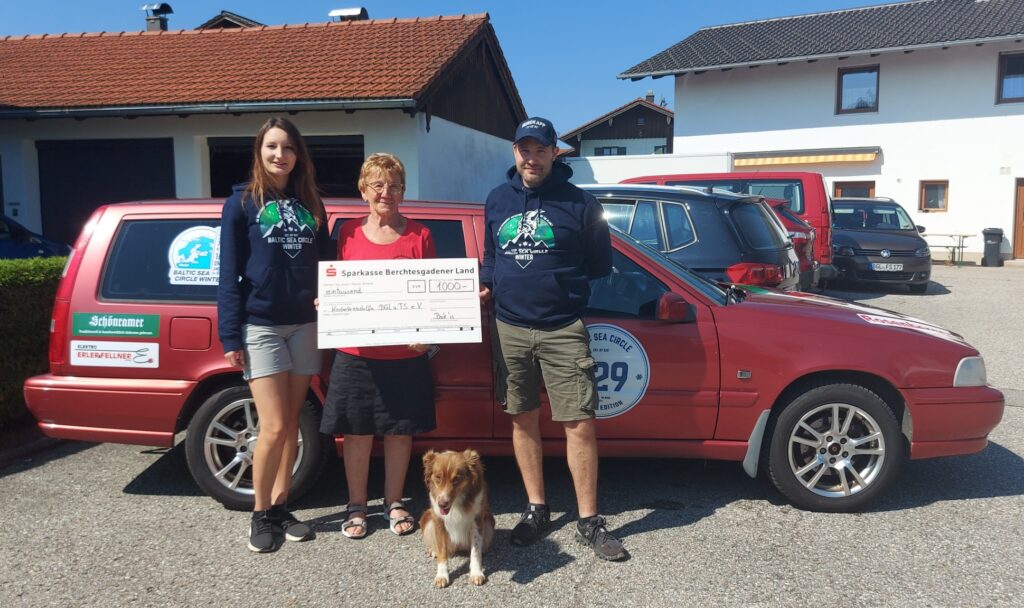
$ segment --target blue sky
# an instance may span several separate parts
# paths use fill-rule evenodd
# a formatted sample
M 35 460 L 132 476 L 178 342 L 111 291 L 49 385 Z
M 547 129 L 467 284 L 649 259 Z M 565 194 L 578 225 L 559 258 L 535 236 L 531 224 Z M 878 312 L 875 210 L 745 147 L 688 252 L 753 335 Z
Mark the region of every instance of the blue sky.
M 633 2 L 598 0 L 552 0 L 537 2 L 430 0 L 303 0 L 287 2 L 263 0 L 171 0 L 170 29 L 191 29 L 225 9 L 269 25 L 327 21 L 327 11 L 336 8 L 364 5 L 372 18 L 383 18 L 488 13 L 528 113 L 551 118 L 559 132 L 565 132 L 652 90 L 673 107 L 673 78 L 632 82 L 618 80 L 615 75 L 682 40 L 704 26 L 880 4 L 881 0 L 690 0 Z M 144 30 L 144 14 L 137 9 L 144 0 L 0 0 L 0 35 Z

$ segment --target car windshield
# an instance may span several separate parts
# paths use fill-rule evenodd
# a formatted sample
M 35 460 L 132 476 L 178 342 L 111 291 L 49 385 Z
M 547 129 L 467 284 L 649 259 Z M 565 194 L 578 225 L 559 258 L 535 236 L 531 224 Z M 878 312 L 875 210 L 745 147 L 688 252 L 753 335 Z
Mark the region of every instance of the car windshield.
M 619 238 L 627 242 L 643 255 L 655 263 L 665 268 L 688 283 L 711 299 L 721 304 L 726 304 L 726 293 L 715 283 L 694 272 L 688 268 L 674 261 L 659 251 L 634 237 L 612 226 L 612 232 Z
M 900 231 L 917 230 L 906 211 L 900 206 L 892 203 L 882 203 L 860 202 L 854 203 L 833 201 L 832 215 L 834 228 L 845 230 L 867 230 Z

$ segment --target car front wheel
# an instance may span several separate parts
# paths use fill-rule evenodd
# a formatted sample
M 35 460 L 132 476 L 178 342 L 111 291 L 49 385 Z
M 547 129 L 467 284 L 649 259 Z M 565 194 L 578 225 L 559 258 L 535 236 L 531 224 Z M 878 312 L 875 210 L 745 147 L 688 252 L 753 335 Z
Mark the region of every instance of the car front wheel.
M 905 457 L 904 443 L 894 413 L 877 394 L 864 387 L 851 384 L 826 384 L 811 388 L 783 407 L 769 430 L 768 471 L 772 482 L 789 501 L 799 508 L 813 511 L 846 512 L 861 510 L 878 497 L 896 475 Z
M 206 400 L 193 417 L 187 431 L 185 451 L 190 472 L 201 489 L 230 509 L 252 510 L 254 502 L 252 475 L 253 453 L 259 433 L 259 420 L 251 392 L 247 386 L 234 386 L 215 393 Z M 319 433 L 319 407 L 307 400 L 300 417 L 298 444 L 289 499 L 293 501 L 309 490 L 319 476 L 326 460 L 328 444 Z

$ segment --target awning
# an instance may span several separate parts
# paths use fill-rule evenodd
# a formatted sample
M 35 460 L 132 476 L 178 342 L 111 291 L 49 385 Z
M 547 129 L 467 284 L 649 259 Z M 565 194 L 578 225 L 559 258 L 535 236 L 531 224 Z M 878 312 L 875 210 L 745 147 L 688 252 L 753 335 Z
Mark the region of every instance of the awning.
M 840 148 L 774 151 L 733 153 L 733 167 L 743 167 L 781 165 L 833 163 L 858 162 L 873 162 L 881 152 L 881 147 L 860 147 L 856 148 Z

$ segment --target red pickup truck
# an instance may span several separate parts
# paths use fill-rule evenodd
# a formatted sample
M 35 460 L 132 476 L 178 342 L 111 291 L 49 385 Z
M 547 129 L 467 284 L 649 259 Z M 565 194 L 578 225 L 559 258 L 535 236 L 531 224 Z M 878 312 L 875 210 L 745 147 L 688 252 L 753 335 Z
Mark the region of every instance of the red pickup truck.
M 736 193 L 764 196 L 771 203 L 785 203 L 785 209 L 776 208 L 776 213 L 789 232 L 798 251 L 805 251 L 801 244 L 808 243 L 813 254 L 812 260 L 801 255 L 801 268 L 800 289 L 806 291 L 838 276 L 837 268 L 832 264 L 832 248 L 830 200 L 821 174 L 809 172 L 747 172 L 657 175 L 637 177 L 624 180 L 620 183 L 690 186 L 721 189 Z M 814 229 L 812 234 L 808 235 L 805 227 L 793 219 L 794 215 Z
M 751 476 L 765 470 L 788 500 L 803 508 L 827 511 L 860 510 L 886 490 L 905 459 L 972 453 L 983 449 L 1003 413 L 1004 395 L 986 384 L 985 365 L 978 351 L 953 332 L 899 314 L 804 293 L 745 287 L 721 288 L 626 234 L 613 230 L 613 273 L 593 281 L 586 315 L 600 396 L 597 429 L 602 456 L 681 457 L 738 461 Z M 228 367 L 216 336 L 217 246 L 222 200 L 125 203 L 98 208 L 78 238 L 55 297 L 51 327 L 48 373 L 25 380 L 25 401 L 47 436 L 170 447 L 183 430 L 188 466 L 200 487 L 231 508 L 251 508 L 251 446 L 260 429 L 251 396 L 237 369 Z M 431 359 L 437 407 L 437 430 L 415 438 L 416 449 L 474 447 L 484 453 L 511 455 L 511 422 L 496 398 L 489 325 L 491 312 L 483 307 L 482 342 L 433 346 Z M 482 259 L 484 237 L 483 206 L 476 203 L 403 202 L 403 213 L 430 227 L 440 257 Z M 315 482 L 328 450 L 341 449 L 341 439 L 331 440 L 317 432 L 326 378 L 314 378 L 302 416 L 292 496 L 297 497 Z M 366 204 L 357 200 L 326 200 L 332 234 L 345 221 L 366 215 Z M 564 454 L 564 432 L 542 414 L 542 433 L 547 453 Z M 828 336 L 828 349 L 807 335 Z

